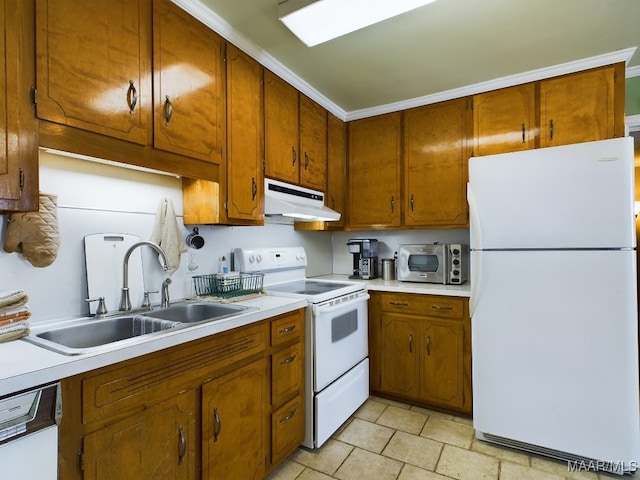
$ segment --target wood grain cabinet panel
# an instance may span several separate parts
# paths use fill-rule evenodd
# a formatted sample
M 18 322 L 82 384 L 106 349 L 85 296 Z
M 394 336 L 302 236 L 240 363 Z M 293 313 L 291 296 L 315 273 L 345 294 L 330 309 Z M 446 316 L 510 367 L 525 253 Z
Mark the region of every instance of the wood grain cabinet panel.
M 401 172 L 402 120 L 401 113 L 392 113 L 350 122 L 348 126 L 348 227 L 353 228 L 385 228 L 401 226 Z
M 38 171 L 38 126 L 32 99 L 32 90 L 35 86 L 35 61 L 34 0 L 0 0 L 0 57 L 4 62 L 4 67 L 0 72 L 0 90 L 3 94 L 0 104 L 0 212 L 25 211 L 33 211 L 38 209 L 38 190 L 39 186 Z
M 624 114 L 617 103 L 620 97 L 624 98 L 624 74 L 619 75 L 620 66 L 610 66 L 546 80 L 540 81 L 540 147 L 546 147 L 613 138 L 624 135 L 619 119 L 624 120 Z
M 321 106 L 304 95 L 299 94 L 300 134 L 300 150 L 299 183 L 303 186 L 324 192 L 326 188 L 327 166 L 327 111 Z
M 212 30 L 195 19 L 169 0 L 153 0 L 153 37 L 154 139 L 153 143 L 156 148 L 217 164 L 223 162 L 225 145 L 225 107 L 224 40 Z
M 37 76 L 38 96 L 37 113 L 39 118 L 148 146 L 151 140 L 152 98 L 151 55 L 151 0 L 86 1 L 82 0 L 37 0 Z
M 468 311 L 468 299 L 459 297 L 381 292 L 371 292 L 369 326 L 371 374 L 371 390 L 377 394 L 412 401 L 416 403 L 466 414 L 470 414 L 472 409 L 471 386 L 471 358 L 470 321 Z
M 537 107 L 536 96 L 536 87 L 534 83 L 525 84 L 475 95 L 473 99 L 473 110 L 474 156 L 480 156 L 534 149 L 537 135 L 536 118 Z
M 464 98 L 408 110 L 404 114 L 404 166 L 405 172 L 404 213 L 404 225 L 411 227 L 463 227 L 468 225 L 468 208 L 466 196 L 466 186 L 468 175 L 468 161 L 471 151 L 468 145 L 471 129 L 471 112 L 469 100 Z
M 299 178 L 299 124 L 298 91 L 276 75 L 265 69 L 264 99 L 265 131 L 265 176 L 297 184 Z

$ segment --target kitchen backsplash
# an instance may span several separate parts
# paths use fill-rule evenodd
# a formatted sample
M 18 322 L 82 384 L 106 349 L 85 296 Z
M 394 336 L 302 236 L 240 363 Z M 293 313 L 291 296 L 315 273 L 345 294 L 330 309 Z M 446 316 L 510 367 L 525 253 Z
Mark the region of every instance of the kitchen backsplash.
M 40 151 L 40 191 L 57 195 L 58 215 L 61 243 L 57 258 L 49 267 L 35 268 L 19 253 L 7 253 L 0 247 L 0 291 L 22 289 L 27 292 L 33 322 L 89 313 L 86 302 L 87 290 L 84 250 L 84 236 L 93 233 L 127 233 L 139 236 L 141 240 L 148 240 L 152 232 L 158 208 L 163 197 L 171 199 L 180 226 L 185 237 L 192 231 L 193 225 L 183 226 L 181 180 L 172 176 L 143 172 Z M 192 276 L 217 272 L 219 258 L 224 256 L 229 259 L 234 248 L 260 246 L 303 246 L 310 253 L 307 271 L 311 276 L 331 273 L 331 234 L 327 232 L 296 232 L 291 225 L 266 225 L 262 227 L 234 227 L 198 225 L 199 232 L 205 240 L 205 246 L 199 250 L 189 249 L 182 255 L 180 267 L 171 277 L 170 294 L 172 299 L 182 299 L 192 294 Z M 145 289 L 158 291 L 167 273 L 163 271 L 152 249 L 142 247 L 141 251 L 143 261 Z M 0 238 L 4 241 L 6 230 L 6 219 L 0 229 Z M 158 303 L 161 297 L 157 294 L 152 297 L 152 302 Z
M 84 236 L 95 233 L 125 233 L 137 235 L 142 240 L 148 240 L 152 232 L 158 208 L 163 197 L 171 199 L 184 238 L 191 232 L 194 225 L 183 226 L 181 179 L 168 175 L 139 171 L 40 151 L 40 191 L 57 195 L 58 215 L 61 243 L 56 260 L 46 268 L 35 268 L 20 254 L 0 251 L 0 291 L 22 289 L 27 292 L 33 322 L 87 314 L 87 286 L 84 251 Z M 307 275 L 350 274 L 352 263 L 346 244 L 350 238 L 375 238 L 379 239 L 380 259 L 392 256 L 399 243 L 450 242 L 468 243 L 468 230 L 424 230 L 357 232 L 298 232 L 290 225 L 269 224 L 261 227 L 240 227 L 197 225 L 206 245 L 198 250 L 190 248 L 182 255 L 180 267 L 171 277 L 170 294 L 172 299 L 181 299 L 192 295 L 192 276 L 217 272 L 221 256 L 230 259 L 232 250 L 237 247 L 272 246 L 304 246 L 308 255 Z M 161 268 L 156 255 L 150 248 L 142 248 L 145 290 L 158 290 L 167 275 Z M 2 221 L 0 239 L 5 240 L 6 221 Z M 160 302 L 159 295 L 154 295 L 152 302 Z

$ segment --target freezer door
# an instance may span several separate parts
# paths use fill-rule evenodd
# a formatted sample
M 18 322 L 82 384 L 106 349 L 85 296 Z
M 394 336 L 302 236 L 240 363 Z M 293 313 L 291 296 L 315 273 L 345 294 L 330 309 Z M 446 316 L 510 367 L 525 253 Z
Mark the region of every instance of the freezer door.
M 470 209 L 470 243 L 472 249 L 593 248 L 633 248 L 635 243 L 633 138 L 622 138 L 505 154 L 471 158 L 469 162 L 468 198 Z
M 507 252 L 471 252 L 478 287 L 472 293 L 473 404 L 474 426 L 477 431 L 584 457 L 606 461 L 631 463 L 640 462 L 640 430 L 638 382 L 638 344 L 635 251 L 545 251 Z

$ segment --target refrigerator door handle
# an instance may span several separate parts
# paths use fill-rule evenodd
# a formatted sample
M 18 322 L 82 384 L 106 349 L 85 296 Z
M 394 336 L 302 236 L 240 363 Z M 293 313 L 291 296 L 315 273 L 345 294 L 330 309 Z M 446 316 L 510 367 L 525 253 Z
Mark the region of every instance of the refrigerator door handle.
M 480 218 L 477 206 L 476 198 L 470 183 L 467 183 L 467 198 L 469 207 L 470 227 L 470 246 L 471 250 L 482 250 L 482 232 Z
M 481 284 L 482 268 L 482 263 L 483 251 L 474 251 L 470 254 L 474 256 L 474 260 L 471 264 L 470 275 L 471 289 L 469 303 L 469 308 L 470 318 L 473 318 L 475 310 L 478 304 Z

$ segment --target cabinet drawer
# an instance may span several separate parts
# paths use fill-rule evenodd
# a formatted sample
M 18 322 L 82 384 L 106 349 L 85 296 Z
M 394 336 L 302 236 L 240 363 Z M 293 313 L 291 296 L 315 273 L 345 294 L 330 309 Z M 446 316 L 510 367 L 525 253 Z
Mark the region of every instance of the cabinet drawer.
M 106 422 L 111 419 L 145 407 L 173 394 L 189 384 L 197 384 L 212 377 L 217 369 L 221 369 L 266 350 L 267 344 L 267 322 L 232 330 L 186 346 L 180 346 L 139 359 L 123 362 L 112 368 L 101 369 L 83 379 L 82 419 L 84 424 L 96 421 Z
M 276 407 L 299 392 L 302 387 L 303 381 L 303 370 L 304 366 L 303 347 L 302 343 L 298 343 L 272 355 L 272 404 Z
M 381 307 L 383 311 L 390 312 L 403 312 L 418 315 L 422 315 L 443 317 L 461 319 L 464 317 L 466 299 L 462 298 L 433 295 L 410 294 L 384 293 L 381 296 Z
M 291 314 L 284 315 L 271 321 L 271 345 L 274 346 L 286 343 L 287 342 L 303 338 L 304 320 L 304 308 Z
M 289 455 L 302 443 L 304 436 L 304 408 L 302 396 L 299 396 L 294 399 L 272 413 L 271 421 L 272 423 L 272 443 L 271 458 L 272 464 L 276 465 L 282 461 Z

